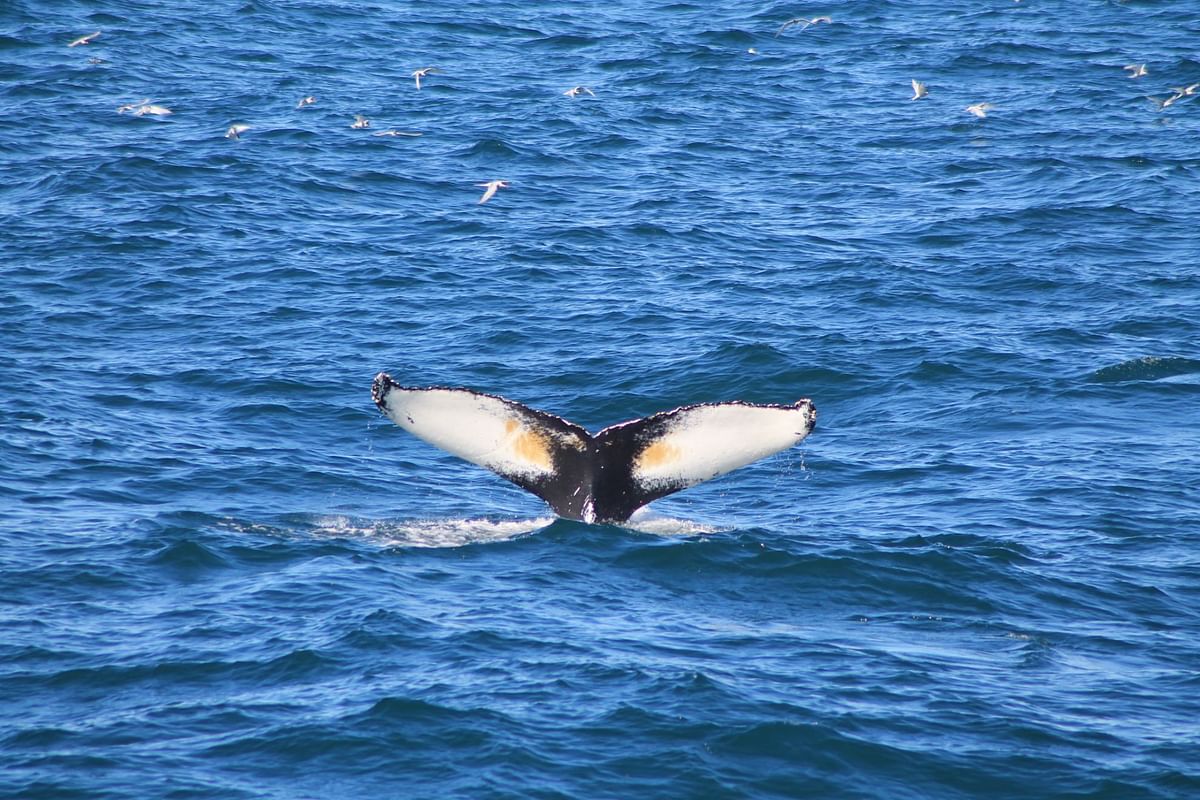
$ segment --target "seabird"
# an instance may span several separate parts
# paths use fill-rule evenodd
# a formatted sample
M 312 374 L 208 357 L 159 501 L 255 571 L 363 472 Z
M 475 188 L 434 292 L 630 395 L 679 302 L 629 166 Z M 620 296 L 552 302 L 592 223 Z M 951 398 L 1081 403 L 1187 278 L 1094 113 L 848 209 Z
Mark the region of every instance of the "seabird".
M 129 104 L 122 105 L 117 108 L 117 113 L 122 114 L 133 111 L 139 107 L 147 104 L 151 101 L 147 98 L 138 102 Z
M 914 101 L 928 95 L 927 87 L 925 83 L 912 78 L 911 83 L 914 93 L 913 97 L 909 99 L 914 100 Z
M 227 130 L 225 136 L 231 139 L 240 139 L 240 134 L 250 129 L 251 125 L 238 123 L 230 126 Z
M 75 47 L 81 45 L 87 45 L 91 43 L 91 41 L 95 39 L 101 35 L 101 31 L 96 31 L 92 33 L 78 38 L 68 44 L 68 47 Z
M 355 120 L 350 127 L 354 129 L 364 129 L 369 127 L 370 123 L 368 119 L 362 114 L 355 115 Z
M 139 117 L 147 115 L 162 116 L 169 115 L 173 113 L 170 109 L 164 106 L 153 104 L 141 104 L 133 111 L 134 115 Z
M 979 118 L 985 118 L 987 115 L 987 111 L 994 109 L 994 105 L 986 102 L 969 105 L 964 109 L 968 112 Z
M 565 96 L 573 98 L 577 96 L 581 93 L 586 93 L 594 97 L 595 93 L 590 88 L 582 86 L 576 86 L 563 92 Z
M 802 24 L 802 31 L 808 27 L 822 23 L 831 23 L 832 19 L 828 16 L 820 16 L 812 18 L 794 18 L 787 21 L 778 29 L 775 35 L 776 39 L 786 29 L 795 25 Z
M 1123 69 L 1131 72 L 1130 78 L 1134 79 L 1145 76 L 1148 72 L 1145 63 L 1141 64 L 1133 64 L 1124 66 Z
M 426 67 L 415 70 L 411 74 L 414 79 L 417 90 L 420 90 L 421 86 L 421 78 L 433 74 L 440 74 L 441 70 L 435 67 Z
M 315 96 L 307 96 L 300 99 L 297 104 L 295 108 L 299 109 L 309 105 L 314 104 L 316 100 Z
M 488 182 L 475 184 L 487 188 L 478 203 L 479 204 L 486 203 L 495 193 L 499 188 L 509 188 L 509 182 L 504 180 L 493 180 Z
M 1147 96 L 1148 100 L 1155 104 L 1156 108 L 1160 111 L 1172 105 L 1187 95 L 1177 91 L 1169 97 L 1163 98 Z

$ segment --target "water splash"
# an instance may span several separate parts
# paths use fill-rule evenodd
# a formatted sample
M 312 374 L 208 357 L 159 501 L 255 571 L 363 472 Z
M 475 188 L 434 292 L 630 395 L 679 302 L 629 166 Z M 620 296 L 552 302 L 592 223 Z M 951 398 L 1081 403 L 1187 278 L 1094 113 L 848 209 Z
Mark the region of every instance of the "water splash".
M 643 507 L 633 514 L 631 518 L 622 525 L 622 527 L 641 533 L 664 537 L 684 537 L 717 533 L 729 529 L 722 527 L 668 516 L 657 513 L 648 507 Z
M 498 520 L 483 518 L 408 520 L 369 520 L 340 515 L 317 517 L 312 522 L 312 533 L 320 535 L 361 539 L 387 547 L 450 548 L 474 544 L 503 542 L 529 535 L 554 523 L 555 517 L 542 517 L 518 520 Z
M 1091 382 L 1106 383 L 1132 381 L 1158 381 L 1191 382 L 1186 376 L 1194 376 L 1200 380 L 1200 361 L 1179 357 L 1165 357 L 1148 356 L 1129 360 L 1097 370 L 1090 375 Z

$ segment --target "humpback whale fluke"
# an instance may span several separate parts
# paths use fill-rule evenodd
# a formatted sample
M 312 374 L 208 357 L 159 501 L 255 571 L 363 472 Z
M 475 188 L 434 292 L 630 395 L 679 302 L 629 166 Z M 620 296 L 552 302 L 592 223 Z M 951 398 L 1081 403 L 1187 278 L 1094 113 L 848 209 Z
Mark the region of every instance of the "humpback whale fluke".
M 649 502 L 708 480 L 799 443 L 814 429 L 817 411 L 809 398 L 790 405 L 758 405 L 738 401 L 689 405 L 605 428 L 596 434 L 563 419 L 507 399 L 462 388 L 435 387 L 415 388 L 400 386 L 384 371 L 375 376 L 371 395 L 382 412 L 402 428 L 449 453 L 486 468 L 546 501 L 558 516 L 590 522 L 622 522 Z

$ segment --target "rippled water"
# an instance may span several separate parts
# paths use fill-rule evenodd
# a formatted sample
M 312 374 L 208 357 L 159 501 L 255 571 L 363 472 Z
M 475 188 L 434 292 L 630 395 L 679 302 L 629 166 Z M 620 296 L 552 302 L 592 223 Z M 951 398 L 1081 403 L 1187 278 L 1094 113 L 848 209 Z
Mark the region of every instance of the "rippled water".
M 26 797 L 1007 797 L 1184 798 L 1200 795 L 1200 580 L 1200 452 L 1199 93 L 1157 110 L 1151 101 L 1200 80 L 1200 12 L 1189 2 L 773 3 L 464 4 L 267 2 L 118 3 L 10 2 L 0 15 L 0 705 L 0 795 Z M 372 406 L 370 378 L 383 368 L 407 383 L 470 386 L 559 414 L 592 430 L 685 402 L 815 400 L 819 427 L 801 447 L 659 502 L 622 528 L 555 520 L 541 501 L 402 432 Z M 142 99 L 171 108 L 171 116 L 117 114 Z M 824 14 L 834 21 L 774 33 L 788 18 Z M 511 182 L 482 206 L 478 182 Z M 930 96 L 913 102 L 910 79 L 926 81 Z M 963 110 L 978 101 L 995 105 L 983 120 Z M 417 91 L 411 71 L 438 66 Z

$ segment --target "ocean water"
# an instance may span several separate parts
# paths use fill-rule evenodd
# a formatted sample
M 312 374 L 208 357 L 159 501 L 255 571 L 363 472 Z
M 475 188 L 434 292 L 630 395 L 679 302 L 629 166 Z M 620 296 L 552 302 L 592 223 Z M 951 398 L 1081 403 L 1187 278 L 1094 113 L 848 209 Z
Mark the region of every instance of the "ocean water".
M 7 0 L 0 9 L 0 796 L 28 798 L 1196 798 L 1200 789 L 1200 93 L 1157 109 L 1153 101 L 1200 80 L 1200 9 L 1192 2 L 671 2 L 566 3 L 249 0 L 162 3 Z M 816 402 L 818 428 L 800 447 L 655 503 L 624 527 L 556 520 L 539 499 L 415 439 L 379 415 L 369 395 L 378 370 L 409 384 L 465 386 L 506 396 L 594 429 L 693 401 Z M 116 112 L 145 99 L 172 109 L 169 117 Z M 826 15 L 833 21 L 774 33 L 790 17 Z M 480 182 L 510 181 L 482 206 Z M 930 95 L 912 102 L 910 79 L 926 81 Z M 982 101 L 995 106 L 982 120 L 963 110 Z M 417 91 L 411 71 L 436 65 Z

